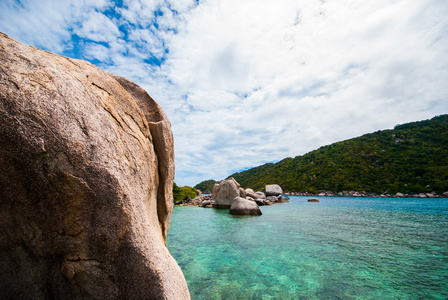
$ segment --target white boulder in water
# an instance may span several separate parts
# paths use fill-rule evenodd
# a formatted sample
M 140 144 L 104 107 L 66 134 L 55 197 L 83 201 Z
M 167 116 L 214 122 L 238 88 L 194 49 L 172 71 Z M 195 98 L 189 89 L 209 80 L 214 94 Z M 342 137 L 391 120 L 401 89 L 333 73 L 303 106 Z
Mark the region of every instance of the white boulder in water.
M 262 213 L 260 209 L 255 201 L 240 197 L 236 197 L 233 201 L 232 205 L 231 205 L 229 213 L 235 215 L 262 215 Z
M 265 192 L 266 196 L 278 196 L 282 194 L 283 192 L 281 187 L 277 184 L 274 184 L 270 185 L 266 185 L 265 188 Z

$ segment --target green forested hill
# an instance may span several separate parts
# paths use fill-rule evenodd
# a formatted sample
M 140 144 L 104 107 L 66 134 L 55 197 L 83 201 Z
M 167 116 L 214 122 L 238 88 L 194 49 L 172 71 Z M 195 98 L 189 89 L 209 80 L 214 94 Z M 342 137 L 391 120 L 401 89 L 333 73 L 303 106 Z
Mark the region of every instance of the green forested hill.
M 392 130 L 384 130 L 325 146 L 301 156 L 293 158 L 287 158 L 275 164 L 270 163 L 231 175 L 245 188 L 250 187 L 256 190 L 263 188 L 265 184 L 276 183 L 282 186 L 284 191 L 317 193 L 320 189 L 334 192 L 347 191 L 363 191 L 377 193 L 415 193 L 435 191 L 441 193 L 448 191 L 448 115 L 442 115 L 429 120 L 398 125 Z
M 219 183 L 218 181 L 212 180 L 206 180 L 194 186 L 194 188 L 203 191 L 201 192 L 208 191 L 212 191 L 215 183 Z

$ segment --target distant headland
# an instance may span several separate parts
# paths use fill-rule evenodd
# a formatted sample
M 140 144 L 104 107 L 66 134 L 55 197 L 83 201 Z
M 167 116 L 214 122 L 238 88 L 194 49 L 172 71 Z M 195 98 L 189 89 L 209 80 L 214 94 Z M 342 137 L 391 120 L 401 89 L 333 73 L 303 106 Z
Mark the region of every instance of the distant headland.
M 276 163 L 269 163 L 230 175 L 244 187 L 250 187 L 256 190 L 262 189 L 266 182 L 275 182 L 291 195 L 318 196 L 391 197 L 448 197 L 448 115 L 441 115 L 428 120 L 398 125 L 393 129 L 379 131 L 329 145 L 321 147 L 304 155 L 284 159 Z M 211 190 L 216 181 L 212 180 L 205 180 L 194 187 L 202 191 Z

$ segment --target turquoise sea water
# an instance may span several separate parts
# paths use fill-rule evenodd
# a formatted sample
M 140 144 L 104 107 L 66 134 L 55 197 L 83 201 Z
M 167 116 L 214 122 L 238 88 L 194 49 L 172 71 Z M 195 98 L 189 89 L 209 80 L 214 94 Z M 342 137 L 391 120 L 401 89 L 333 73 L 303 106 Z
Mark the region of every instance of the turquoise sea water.
M 176 207 L 173 214 L 168 241 L 169 250 L 183 270 L 193 300 L 198 299 L 448 299 L 448 199 L 340 198 L 320 197 L 320 203 L 307 203 L 308 197 L 291 197 L 291 202 L 261 207 L 263 216 L 231 216 L 226 209 L 222 210 L 196 207 Z

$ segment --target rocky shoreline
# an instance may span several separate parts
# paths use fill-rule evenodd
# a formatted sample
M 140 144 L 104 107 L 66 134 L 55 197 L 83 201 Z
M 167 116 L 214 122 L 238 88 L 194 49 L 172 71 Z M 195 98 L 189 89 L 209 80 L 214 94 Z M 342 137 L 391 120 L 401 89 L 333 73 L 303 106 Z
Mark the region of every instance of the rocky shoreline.
M 321 190 L 317 193 L 299 192 L 287 192 L 283 193 L 282 188 L 278 185 L 266 185 L 262 191 L 256 192 L 249 188 L 243 190 L 233 177 L 222 181 L 220 184 L 215 184 L 213 191 L 210 195 L 202 195 L 201 191 L 197 190 L 195 199 L 189 198 L 173 203 L 178 206 L 194 206 L 210 208 L 230 208 L 233 202 L 235 197 L 241 197 L 248 200 L 253 201 L 259 206 L 270 205 L 280 203 L 289 202 L 289 196 L 327 197 L 361 197 L 384 198 L 448 198 L 448 191 L 441 194 L 435 192 L 427 193 L 399 193 L 394 194 L 386 193 L 379 194 L 363 191 L 348 191 L 336 192 Z
M 448 191 L 442 194 L 439 194 L 435 192 L 427 193 L 418 193 L 414 194 L 400 193 L 393 194 L 387 193 L 378 194 L 369 192 L 361 191 L 362 192 L 356 191 L 344 191 L 336 193 L 335 192 L 325 191 L 319 191 L 319 194 L 315 194 L 304 192 L 286 192 L 285 195 L 292 196 L 308 196 L 331 197 L 368 197 L 401 198 L 448 198 Z
M 203 196 L 201 191 L 197 190 L 196 197 L 193 199 L 189 198 L 174 203 L 175 205 L 182 206 L 194 206 L 210 208 L 229 208 L 232 210 L 236 200 L 243 203 L 242 199 L 247 200 L 246 205 L 253 206 L 256 211 L 258 206 L 273 205 L 272 204 L 289 202 L 288 196 L 284 195 L 280 186 L 276 184 L 270 185 L 266 185 L 262 191 L 256 192 L 249 188 L 244 190 L 240 186 L 233 178 L 221 181 L 219 184 L 216 184 L 211 195 Z M 252 212 L 246 212 L 243 214 L 252 214 Z M 231 212 L 233 214 L 237 214 L 239 213 Z
M 448 192 L 441 194 L 435 193 L 437 192 L 412 194 L 404 193 L 398 193 L 394 194 L 386 193 L 379 194 L 362 191 L 344 191 L 336 193 L 329 191 L 320 191 L 317 194 L 305 192 L 287 192 L 283 195 L 288 196 L 331 197 L 362 197 L 385 198 L 448 198 Z M 187 199 L 174 203 L 178 206 L 195 206 L 211 208 L 215 206 L 215 201 L 212 197 L 212 195 L 207 195 L 203 196 L 199 190 L 195 199 Z M 277 203 L 289 202 L 287 198 L 283 196 L 269 196 L 265 199 L 255 198 L 254 201 L 256 201 L 259 206 L 266 205 L 271 205 Z
M 191 198 L 180 201 L 173 203 L 177 206 L 195 206 L 202 207 L 211 208 L 215 207 L 215 201 L 210 194 L 206 196 L 199 196 L 193 199 L 191 199 Z M 277 196 L 279 197 L 272 196 L 268 197 L 270 198 L 264 199 L 253 199 L 259 206 L 270 205 L 272 205 L 278 203 L 285 203 L 290 201 L 284 196 Z

